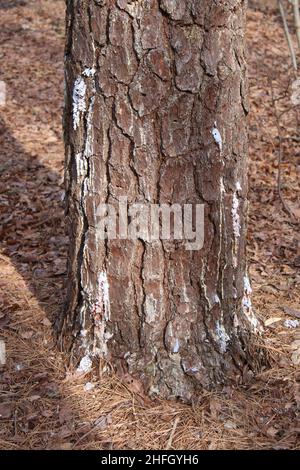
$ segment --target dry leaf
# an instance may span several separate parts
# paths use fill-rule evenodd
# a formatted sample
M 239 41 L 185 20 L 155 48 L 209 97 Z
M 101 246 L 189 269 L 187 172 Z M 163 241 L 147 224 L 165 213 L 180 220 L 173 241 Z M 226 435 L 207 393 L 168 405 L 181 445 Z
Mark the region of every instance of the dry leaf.
M 4 340 L 0 340 L 0 366 L 4 366 L 6 363 L 6 348 Z
M 10 403 L 4 403 L 0 404 L 0 419 L 7 419 L 11 417 L 12 413 L 12 404 Z
M 70 442 L 64 442 L 66 443 L 59 444 L 57 449 L 60 450 L 72 450 L 73 444 Z
M 294 80 L 291 86 L 292 90 L 291 99 L 292 104 L 295 106 L 300 104 L 300 79 L 298 78 Z
M 42 321 L 42 324 L 47 327 L 51 327 L 52 325 L 48 318 L 44 318 Z
M 124 375 L 123 379 L 125 383 L 126 383 L 128 388 L 131 392 L 143 395 L 144 393 L 144 391 L 142 383 L 127 373 L 127 374 Z
M 266 432 L 269 436 L 274 438 L 278 433 L 279 432 L 277 428 L 276 430 L 276 428 L 272 426 L 268 428 Z
M 48 418 L 52 416 L 53 416 L 53 411 L 49 410 L 43 410 L 41 413 L 42 416 L 46 418 Z
M 224 428 L 229 429 L 236 429 L 237 427 L 236 423 L 232 421 L 229 420 L 224 423 Z
M 71 429 L 66 425 L 65 425 L 61 427 L 59 431 L 59 437 L 62 439 L 72 436 L 73 433 Z
M 294 398 L 296 402 L 298 408 L 300 408 L 300 384 L 296 383 L 294 385 Z
M 293 342 L 291 345 L 292 350 L 293 349 L 292 357 L 292 361 L 294 365 L 300 365 L 300 339 L 298 339 L 294 341 Z
M 33 402 L 40 399 L 42 397 L 39 395 L 32 395 L 28 397 L 28 400 L 31 402 Z
M 222 408 L 222 404 L 221 403 L 217 398 L 213 397 L 210 400 L 209 407 L 210 405 L 210 412 L 213 419 L 219 419 L 220 413 Z
M 4 329 L 10 322 L 9 316 L 7 314 L 3 314 L 5 315 L 1 316 L 0 321 L 0 329 Z
M 283 308 L 284 313 L 289 314 L 287 315 L 293 316 L 300 319 L 300 310 L 297 310 L 293 308 L 287 307 L 286 306 L 284 307 Z
M 97 429 L 103 430 L 109 425 L 112 423 L 112 417 L 109 413 L 108 415 L 103 416 L 96 420 L 94 424 Z
M 67 406 L 62 406 L 59 413 L 59 420 L 60 424 L 68 423 L 68 422 L 72 421 L 73 417 L 73 412 L 71 408 Z
M 283 318 L 281 317 L 272 317 L 268 319 L 264 322 L 265 326 L 269 326 L 280 321 Z
M 300 219 L 300 207 L 298 205 L 294 204 L 290 204 L 290 208 L 294 215 L 297 219 Z
M 51 443 L 50 450 L 71 450 L 73 446 L 74 445 L 70 442 L 65 442 L 57 441 L 59 442 L 55 442 Z
M 32 331 L 26 331 L 22 333 L 21 334 L 21 338 L 24 339 L 30 339 L 33 335 L 34 332 Z

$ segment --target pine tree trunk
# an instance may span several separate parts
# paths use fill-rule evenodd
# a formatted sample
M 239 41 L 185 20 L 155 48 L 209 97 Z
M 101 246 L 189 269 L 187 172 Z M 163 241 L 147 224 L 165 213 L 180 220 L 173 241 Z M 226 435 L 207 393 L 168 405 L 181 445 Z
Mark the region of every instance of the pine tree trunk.
M 91 360 L 102 360 L 119 370 L 140 378 L 150 394 L 191 400 L 201 387 L 210 388 L 239 379 L 246 370 L 257 371 L 261 356 L 252 345 L 252 331 L 259 328 L 251 307 L 250 288 L 245 265 L 245 228 L 247 181 L 247 137 L 246 116 L 248 108 L 244 50 L 245 2 L 240 0 L 166 0 L 108 1 L 68 0 L 67 12 L 65 139 L 66 149 L 67 217 L 70 229 L 70 248 L 68 294 L 66 308 L 58 325 L 64 347 L 71 349 L 81 368 L 89 367 Z M 125 195 L 129 203 L 205 204 L 204 245 L 201 250 L 188 250 L 183 243 L 167 240 L 99 239 L 97 231 L 97 207 L 102 203 L 114 204 Z

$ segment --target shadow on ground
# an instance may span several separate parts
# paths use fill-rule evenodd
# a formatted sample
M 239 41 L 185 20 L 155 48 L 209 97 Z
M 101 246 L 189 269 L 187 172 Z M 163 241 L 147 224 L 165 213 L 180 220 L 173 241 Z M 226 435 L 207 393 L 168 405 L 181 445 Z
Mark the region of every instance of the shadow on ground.
M 67 238 L 65 234 L 61 176 L 41 164 L 37 159 L 26 153 L 22 147 L 5 126 L 3 119 L 0 119 L 0 199 L 2 208 L 0 216 L 1 232 L 1 242 L 4 254 L 9 256 L 14 266 L 26 281 L 30 290 L 35 296 L 52 321 L 57 305 L 61 305 L 64 296 L 63 279 L 66 272 L 66 254 Z M 52 303 L 50 297 L 54 298 Z

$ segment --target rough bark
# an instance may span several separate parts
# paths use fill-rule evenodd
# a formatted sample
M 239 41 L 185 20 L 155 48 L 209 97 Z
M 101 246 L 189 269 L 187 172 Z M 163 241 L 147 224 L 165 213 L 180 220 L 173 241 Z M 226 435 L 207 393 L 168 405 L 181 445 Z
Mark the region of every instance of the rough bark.
M 245 266 L 245 229 L 247 181 L 247 140 L 246 115 L 248 111 L 244 48 L 245 2 L 240 0 L 174 0 L 100 1 L 77 0 L 67 2 L 66 95 L 65 120 L 67 207 L 71 238 L 67 305 L 59 326 L 65 348 L 71 348 L 76 359 L 104 358 L 113 367 L 139 377 L 151 394 L 180 397 L 190 401 L 200 389 L 239 380 L 245 370 L 256 371 L 262 358 L 251 345 L 251 330 L 258 327 L 251 308 L 250 289 Z M 205 203 L 205 240 L 202 250 L 188 252 L 183 244 L 166 241 L 151 243 L 141 240 L 98 240 L 95 210 L 100 202 L 113 202 L 125 194 L 129 203 Z

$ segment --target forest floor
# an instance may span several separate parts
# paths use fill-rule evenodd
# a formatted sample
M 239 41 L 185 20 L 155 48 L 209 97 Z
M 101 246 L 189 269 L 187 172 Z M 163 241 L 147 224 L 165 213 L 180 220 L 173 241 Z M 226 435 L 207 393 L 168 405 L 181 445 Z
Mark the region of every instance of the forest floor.
M 2 248 L 0 256 L 0 346 L 6 345 L 6 363 L 0 370 L 0 449 L 127 449 L 299 449 L 300 375 L 300 329 L 295 321 L 300 312 L 299 191 L 299 128 L 297 124 L 297 109 L 291 107 L 291 83 L 290 60 L 279 17 L 276 13 L 248 12 L 249 71 L 251 100 L 250 129 L 250 181 L 249 264 L 253 287 L 253 303 L 265 326 L 264 341 L 272 359 L 272 367 L 259 375 L 249 386 L 229 387 L 217 393 L 204 392 L 195 406 L 157 400 L 153 402 L 143 396 L 136 382 L 127 383 L 115 377 L 102 377 L 95 371 L 82 377 L 67 365 L 66 357 L 59 352 L 51 335 L 51 322 L 61 307 L 64 299 L 63 281 L 66 273 L 66 237 L 63 213 L 63 150 L 61 124 L 63 99 L 64 0 L 2 0 L 0 7 L 1 80 L 7 84 L 7 102 L 0 110 L 0 170 L 1 238 Z M 277 190 L 279 143 L 275 107 L 281 120 L 282 166 L 282 194 L 292 213 L 284 212 Z

